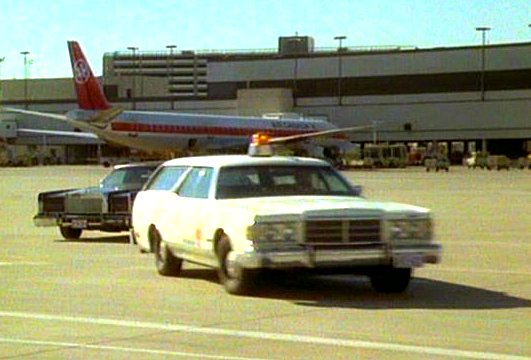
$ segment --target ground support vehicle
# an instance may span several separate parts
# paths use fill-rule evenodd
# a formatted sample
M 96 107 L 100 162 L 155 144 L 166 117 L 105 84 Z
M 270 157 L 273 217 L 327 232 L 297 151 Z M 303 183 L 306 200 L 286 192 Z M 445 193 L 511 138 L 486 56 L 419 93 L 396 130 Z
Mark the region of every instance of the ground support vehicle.
M 472 168 L 475 169 L 479 167 L 479 168 L 484 169 L 488 169 L 488 158 L 489 154 L 486 152 L 482 151 L 480 152 L 472 152 L 470 156 L 465 159 L 465 164 L 468 168 Z
M 408 157 L 406 145 L 398 144 L 391 145 L 387 144 L 367 144 L 364 149 L 364 167 L 391 168 L 405 168 L 408 163 Z
M 436 157 L 430 158 L 425 159 L 424 164 L 425 162 L 426 170 L 427 171 L 433 170 L 437 172 L 441 170 L 446 170 L 444 171 L 449 172 L 449 168 L 450 164 L 449 159 L 445 156 L 441 155 Z
M 515 162 L 515 167 L 522 170 L 527 168 L 531 168 L 531 164 L 528 158 L 529 157 L 519 157 Z M 531 158 L 531 155 L 530 156 Z
M 217 269 L 219 280 L 230 294 L 250 293 L 257 284 L 254 280 L 265 270 L 324 272 L 338 272 L 367 275 L 376 291 L 392 293 L 406 291 L 415 267 L 440 262 L 442 249 L 433 237 L 433 221 L 429 209 L 404 204 L 371 201 L 360 196 L 360 188 L 352 185 L 328 163 L 321 160 L 297 157 L 225 155 L 173 159 L 163 164 L 138 194 L 132 212 L 133 232 L 140 250 L 154 253 L 157 271 L 163 275 L 179 275 L 182 269 L 183 260 Z
M 62 236 L 66 239 L 78 239 L 84 230 L 96 230 L 108 232 L 118 232 L 130 230 L 132 205 L 136 195 L 146 181 L 159 164 L 150 162 L 115 166 L 113 170 L 99 182 L 99 186 L 80 189 L 72 189 L 43 192 L 38 194 L 38 212 L 33 218 L 35 226 L 58 226 Z
M 509 170 L 511 166 L 511 161 L 507 156 L 501 155 L 492 155 L 487 157 L 487 169 L 490 170 L 499 170 L 504 169 Z

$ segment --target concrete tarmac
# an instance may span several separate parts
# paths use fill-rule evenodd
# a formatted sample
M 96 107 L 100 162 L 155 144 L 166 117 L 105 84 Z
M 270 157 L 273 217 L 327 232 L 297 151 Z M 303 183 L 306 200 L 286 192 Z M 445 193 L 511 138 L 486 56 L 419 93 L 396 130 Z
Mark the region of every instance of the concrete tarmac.
M 449 173 L 426 172 L 423 168 L 371 171 L 348 171 L 343 173 L 353 182 L 363 186 L 365 196 L 373 199 L 398 201 L 432 208 L 436 222 L 435 234 L 444 247 L 443 262 L 418 269 L 409 290 L 404 295 L 375 294 L 366 278 L 346 276 L 326 276 L 271 282 L 254 296 L 238 297 L 227 294 L 219 284 L 214 271 L 188 264 L 180 277 L 162 277 L 156 274 L 152 255 L 141 255 L 124 234 L 86 233 L 79 241 L 64 241 L 56 228 L 33 227 L 37 192 L 93 185 L 109 170 L 94 166 L 52 166 L 54 167 L 0 168 L 0 244 L 0 359 L 376 359 L 531 359 L 531 170 L 486 171 L 452 167 Z

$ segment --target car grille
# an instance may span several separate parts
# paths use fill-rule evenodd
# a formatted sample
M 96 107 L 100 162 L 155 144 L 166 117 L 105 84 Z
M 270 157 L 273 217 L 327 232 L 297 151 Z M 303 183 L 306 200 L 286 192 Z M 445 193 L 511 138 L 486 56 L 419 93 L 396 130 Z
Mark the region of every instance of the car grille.
M 72 214 L 101 214 L 102 210 L 102 198 L 81 198 L 67 198 L 65 201 L 65 211 Z
M 377 243 L 381 242 L 380 230 L 381 226 L 380 220 L 376 219 L 342 219 L 340 220 L 310 220 L 305 222 L 305 242 L 309 244 L 318 245 L 327 245 L 336 244 L 340 245 L 349 244 L 362 244 Z

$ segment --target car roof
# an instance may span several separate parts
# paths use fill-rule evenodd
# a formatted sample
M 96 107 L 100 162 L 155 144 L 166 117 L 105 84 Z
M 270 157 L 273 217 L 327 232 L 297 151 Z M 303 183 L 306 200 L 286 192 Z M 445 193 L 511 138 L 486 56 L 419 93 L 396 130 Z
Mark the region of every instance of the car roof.
M 122 169 L 122 168 L 141 167 L 152 167 L 156 168 L 157 167 L 163 163 L 163 161 L 148 161 L 144 162 L 140 162 L 123 164 L 118 164 L 113 166 L 113 170 Z
M 217 168 L 229 166 L 245 166 L 268 165 L 308 166 L 326 166 L 330 164 L 322 160 L 311 158 L 284 156 L 256 157 L 245 155 L 213 155 L 211 156 L 204 156 L 177 158 L 167 161 L 162 166 L 191 166 L 212 167 Z

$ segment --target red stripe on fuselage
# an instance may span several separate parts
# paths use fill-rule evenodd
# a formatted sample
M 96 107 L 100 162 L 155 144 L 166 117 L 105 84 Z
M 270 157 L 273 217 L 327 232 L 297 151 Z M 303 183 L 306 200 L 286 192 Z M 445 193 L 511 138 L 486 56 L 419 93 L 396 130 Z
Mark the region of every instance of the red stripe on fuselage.
M 209 126 L 192 126 L 161 124 L 150 124 L 119 122 L 112 122 L 111 127 L 112 131 L 135 133 L 173 134 L 178 135 L 214 136 L 250 136 L 259 132 L 268 134 L 273 137 L 278 137 L 317 132 L 319 130 L 284 129 L 245 128 L 233 127 Z M 348 138 L 343 134 L 333 134 L 333 138 L 346 140 Z

